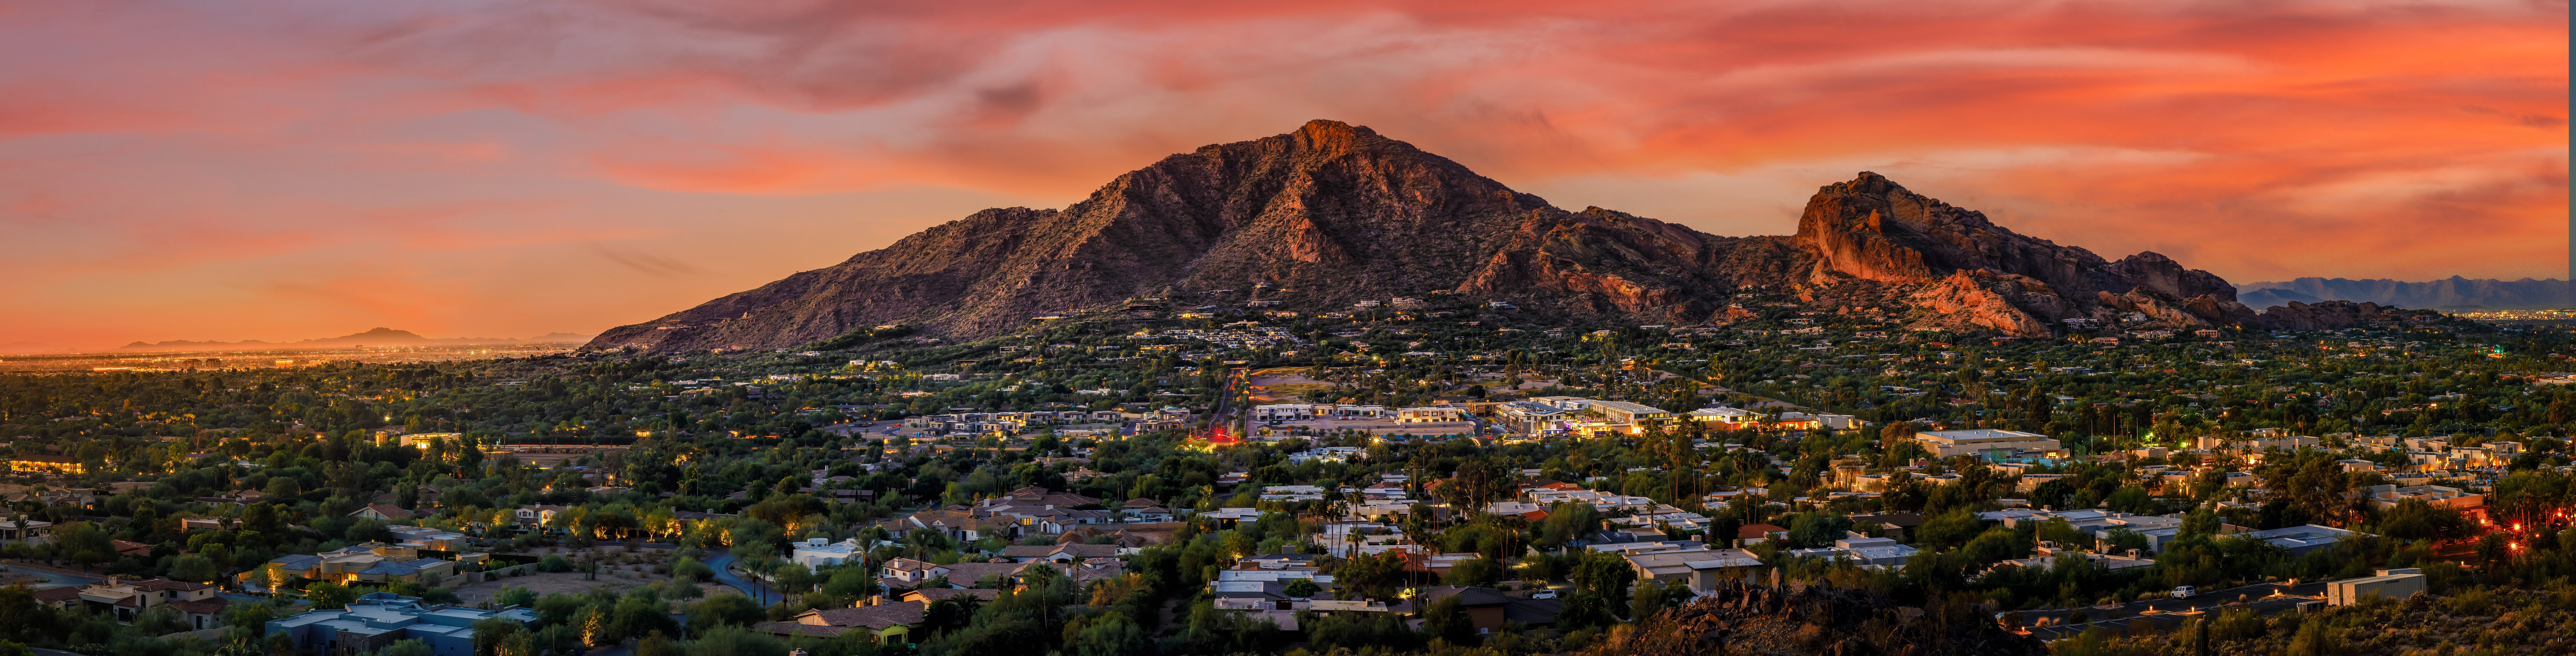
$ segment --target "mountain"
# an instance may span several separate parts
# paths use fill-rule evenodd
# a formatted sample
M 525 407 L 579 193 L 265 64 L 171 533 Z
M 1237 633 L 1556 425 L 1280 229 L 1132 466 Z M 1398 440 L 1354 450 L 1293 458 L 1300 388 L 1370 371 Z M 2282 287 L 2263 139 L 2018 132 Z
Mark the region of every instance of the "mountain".
M 2223 279 L 2150 252 L 2115 260 L 1999 227 L 1982 214 L 1917 194 L 1874 172 L 1823 187 L 1809 200 L 1794 236 L 1726 237 L 1595 206 L 1570 212 L 1364 127 L 1320 119 L 1284 135 L 1199 148 L 1119 176 L 1086 198 L 1063 209 L 992 208 L 903 238 L 892 245 L 648 321 L 605 331 L 585 348 L 785 348 L 886 324 L 901 324 L 952 337 L 973 338 L 1009 332 L 1041 313 L 1118 309 L 1137 299 L 1231 291 L 1311 309 L 1346 307 L 1353 301 L 1446 292 L 1517 304 L 1529 318 L 1553 321 L 1688 324 L 1730 321 L 1747 313 L 1730 305 L 1741 287 L 1789 293 L 1820 309 L 1882 307 L 1905 328 L 2046 336 L 2064 319 L 2147 315 L 2147 325 L 2179 328 L 2265 324 Z
M 379 327 L 370 330 L 349 335 L 276 343 L 253 340 L 230 342 L 176 340 L 153 343 L 138 341 L 122 346 L 118 350 L 182 351 L 191 350 L 231 350 L 273 348 L 302 348 L 369 345 L 451 345 L 497 343 L 561 343 L 586 341 L 589 336 L 566 333 L 554 333 L 525 340 L 514 338 L 428 338 L 409 331 Z
M 2442 309 L 2539 309 L 2571 306 L 2567 281 L 2558 279 L 2535 280 L 2528 278 L 2511 281 L 2488 279 L 2471 279 L 2455 276 L 2447 279 L 2424 282 L 2405 282 L 2388 279 L 2351 279 L 2304 277 L 2286 282 L 2260 282 L 2237 285 L 2239 292 L 2248 294 L 2264 290 L 2275 290 L 2277 296 L 2287 299 L 2297 298 L 2277 292 L 2287 292 L 2318 299 L 2370 302 L 2385 305 Z

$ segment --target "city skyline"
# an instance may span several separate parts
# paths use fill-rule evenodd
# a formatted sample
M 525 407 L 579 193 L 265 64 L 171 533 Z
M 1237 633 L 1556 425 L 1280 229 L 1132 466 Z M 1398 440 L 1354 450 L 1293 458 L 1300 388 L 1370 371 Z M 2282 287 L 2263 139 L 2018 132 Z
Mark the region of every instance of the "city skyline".
M 1726 235 L 1788 234 L 1813 188 L 1873 169 L 2027 234 L 2117 257 L 2150 249 L 2239 283 L 2301 276 L 2557 278 L 2566 275 L 2566 16 L 2563 4 L 2336 4 L 2165 8 L 1977 3 L 1701 8 L 1330 4 L 1256 9 L 1148 2 L 990 14 L 939 5 L 781 3 L 710 10 L 642 3 L 431 8 L 273 2 L 254 12 L 170 4 L 22 7 L 0 13 L 0 53 L 29 64 L 0 74 L 0 232 L 18 245 L 1 338 L 97 349 L 136 340 L 299 340 L 386 326 L 438 337 L 601 331 L 835 262 L 985 207 L 1063 207 L 1118 174 L 1202 145 L 1271 136 L 1318 117 L 1370 126 L 1566 208 L 1599 205 Z

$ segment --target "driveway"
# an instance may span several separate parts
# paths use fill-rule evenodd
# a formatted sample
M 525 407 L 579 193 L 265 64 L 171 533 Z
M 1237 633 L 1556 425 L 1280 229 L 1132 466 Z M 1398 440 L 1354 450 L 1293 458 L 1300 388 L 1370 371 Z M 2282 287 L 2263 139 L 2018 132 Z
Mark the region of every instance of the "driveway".
M 86 575 L 74 571 L 17 562 L 6 563 L 8 571 L 41 578 L 43 582 L 29 584 L 29 589 L 44 589 L 83 585 L 102 580 L 102 577 Z
M 703 562 L 714 571 L 716 581 L 740 590 L 764 607 L 783 601 L 783 597 L 777 593 L 774 587 L 759 581 L 745 579 L 736 575 L 729 570 L 735 559 L 730 553 L 713 555 Z
M 2321 582 L 2304 582 L 2296 587 L 2272 583 L 2263 583 L 2216 591 L 2206 591 L 2190 599 L 2159 599 L 2130 602 L 2109 608 L 2085 607 L 2089 622 L 2082 624 L 2063 624 L 2029 627 L 2034 636 L 2046 641 L 2069 638 L 2096 627 L 2115 632 L 2123 631 L 2134 621 L 2145 621 L 2159 634 L 2174 631 L 2191 618 L 2228 609 L 2250 608 L 2258 615 L 2267 617 L 2295 609 L 2298 603 L 2321 599 L 2328 584 Z M 2037 624 L 2042 617 L 2062 622 L 2071 611 L 2060 610 L 2024 611 L 2024 624 Z M 2238 603 L 2241 594 L 2247 601 Z M 2285 596 L 2271 596 L 2277 592 Z

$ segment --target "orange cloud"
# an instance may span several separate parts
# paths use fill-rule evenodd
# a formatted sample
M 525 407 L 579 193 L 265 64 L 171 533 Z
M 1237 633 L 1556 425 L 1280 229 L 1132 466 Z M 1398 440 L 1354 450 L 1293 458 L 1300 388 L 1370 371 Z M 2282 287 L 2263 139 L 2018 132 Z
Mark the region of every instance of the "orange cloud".
M 420 320 L 511 306 L 506 318 L 459 320 L 467 332 L 510 333 L 500 322 L 553 322 L 537 332 L 639 320 L 837 257 L 780 262 L 764 232 L 842 229 L 841 257 L 1003 197 L 1071 201 L 1116 174 L 1204 144 L 1278 133 L 1314 117 L 1361 122 L 1562 204 L 1636 209 L 1722 234 L 1782 234 L 1812 188 L 1869 168 L 2038 236 L 2116 256 L 2151 248 L 2239 281 L 2306 275 L 2401 278 L 2562 276 L 2566 265 L 2567 14 L 2564 3 L 2289 2 L 2285 3 L 1761 2 L 1713 6 L 1639 2 L 1008 3 L 614 0 L 451 7 L 277 0 L 217 8 L 179 3 L 26 5 L 1 11 L 0 92 L 0 230 L 31 253 L 0 270 L 61 292 L 121 271 L 286 278 L 306 261 L 363 262 L 373 248 L 437 254 L 458 293 L 428 295 Z M 87 330 L 44 317 L 0 317 L 40 341 L 71 341 Z M 691 261 L 764 262 L 775 269 L 714 272 Z M 605 240 L 620 245 L 567 259 L 546 250 Z M 614 300 L 572 309 L 534 301 L 566 295 Z M 180 305 L 170 322 L 242 311 Z M 500 283 L 541 269 L 557 289 Z M 348 304 L 388 314 L 418 302 Z

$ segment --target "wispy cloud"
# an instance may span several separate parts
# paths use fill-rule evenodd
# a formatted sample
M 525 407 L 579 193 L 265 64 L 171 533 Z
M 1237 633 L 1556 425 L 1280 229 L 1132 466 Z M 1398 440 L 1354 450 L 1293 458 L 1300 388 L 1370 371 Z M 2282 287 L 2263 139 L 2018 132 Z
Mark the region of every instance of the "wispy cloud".
M 2568 12 L 2564 2 L 2265 2 L 2261 3 L 1939 2 L 1561 3 L 1428 1 L 1262 4 L 1132 0 L 1088 3 L 597 0 L 415 4 L 266 0 L 218 4 L 146 2 L 18 4 L 1 11 L 0 238 L 20 248 L 0 269 L 21 284 L 0 305 L 48 309 L 0 318 L 45 341 L 79 341 L 117 276 L 146 276 L 174 288 L 217 290 L 212 280 L 299 280 L 317 265 L 375 275 L 387 260 L 423 260 L 423 275 L 470 294 L 422 313 L 527 321 L 648 317 L 887 242 L 924 219 L 867 201 L 883 194 L 1074 199 L 1115 174 L 1199 145 L 1277 134 L 1315 117 L 1363 123 L 1563 204 L 1643 209 L 1716 233 L 1779 233 L 1813 187 L 1869 168 L 2033 234 L 2117 256 L 2151 248 L 2235 279 L 2564 275 Z M 167 322 L 265 322 L 264 310 L 215 291 L 172 299 Z M 492 335 L 560 326 L 458 325 Z M 960 216 L 981 207 L 959 201 L 932 214 Z

